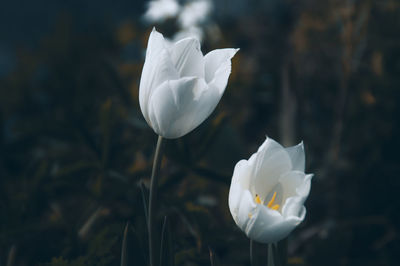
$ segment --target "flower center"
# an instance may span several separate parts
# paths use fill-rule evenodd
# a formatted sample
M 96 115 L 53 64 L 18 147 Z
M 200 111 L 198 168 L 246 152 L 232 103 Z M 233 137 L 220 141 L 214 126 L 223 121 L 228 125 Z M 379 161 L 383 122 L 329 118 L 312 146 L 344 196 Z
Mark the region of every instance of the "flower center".
M 271 209 L 274 210 L 278 210 L 280 206 L 279 204 L 274 204 L 276 198 L 277 192 L 275 191 L 271 199 L 267 204 L 266 206 Z M 263 204 L 263 202 L 258 194 L 256 194 L 255 201 L 258 204 Z

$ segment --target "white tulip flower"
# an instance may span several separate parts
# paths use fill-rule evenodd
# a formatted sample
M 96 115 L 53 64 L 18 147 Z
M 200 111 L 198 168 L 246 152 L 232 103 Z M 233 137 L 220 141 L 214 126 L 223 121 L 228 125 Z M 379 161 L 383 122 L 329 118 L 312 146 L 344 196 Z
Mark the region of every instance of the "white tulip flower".
M 304 174 L 305 162 L 304 145 L 301 143 L 293 147 L 285 148 L 270 138 L 267 138 L 265 142 L 259 147 L 258 151 L 251 156 L 249 160 L 242 160 L 237 163 L 234 170 L 229 193 L 229 208 L 235 222 L 250 239 L 263 243 L 271 243 L 276 242 L 286 237 L 298 224 L 302 222 L 306 214 L 306 210 L 303 204 L 309 194 L 311 183 L 312 174 Z
M 149 38 L 145 62 L 143 67 L 139 90 L 139 101 L 141 110 L 146 121 L 158 135 L 171 139 L 180 137 L 188 133 L 198 126 L 210 115 L 217 105 L 225 90 L 231 70 L 231 59 L 239 49 L 220 49 L 214 50 L 203 56 L 199 41 L 194 38 L 186 38 L 174 43 L 167 43 L 162 34 L 153 29 Z

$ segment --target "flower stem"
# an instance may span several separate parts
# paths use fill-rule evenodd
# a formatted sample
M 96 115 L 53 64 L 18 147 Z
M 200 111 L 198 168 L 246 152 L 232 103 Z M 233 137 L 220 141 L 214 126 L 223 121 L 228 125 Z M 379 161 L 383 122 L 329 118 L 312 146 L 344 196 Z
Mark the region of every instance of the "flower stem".
M 287 241 L 281 240 L 284 242 L 272 243 L 268 244 L 268 266 L 285 266 L 287 261 L 287 254 L 285 248 L 286 243 L 287 245 Z
M 250 264 L 251 266 L 255 266 L 254 257 L 254 245 L 253 240 L 250 239 Z
M 157 235 L 155 225 L 156 204 L 158 183 L 158 175 L 160 168 L 161 164 L 162 152 L 162 148 L 163 138 L 159 135 L 158 139 L 154 158 L 152 172 L 151 176 L 150 193 L 149 200 L 148 223 L 148 234 L 149 246 L 150 266 L 158 266 L 159 253 L 157 250 L 157 244 L 156 237 Z
M 273 243 L 269 243 L 267 247 L 267 265 L 270 266 L 275 266 L 274 263 L 274 262 L 273 245 L 272 247 Z

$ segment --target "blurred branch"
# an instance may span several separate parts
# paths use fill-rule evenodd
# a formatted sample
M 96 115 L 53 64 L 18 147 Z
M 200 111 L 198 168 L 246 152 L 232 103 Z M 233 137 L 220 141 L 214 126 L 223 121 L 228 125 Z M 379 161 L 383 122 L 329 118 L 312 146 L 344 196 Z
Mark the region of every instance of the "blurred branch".
M 171 235 L 169 221 L 167 216 L 165 216 L 162 228 L 161 238 L 160 249 L 160 265 L 165 266 L 174 266 L 174 261 L 173 244 L 171 240 Z
M 9 253 L 8 254 L 7 262 L 6 266 L 13 266 L 14 264 L 16 253 L 16 246 L 14 243 L 10 249 Z
M 290 77 L 289 70 L 290 66 L 289 55 L 287 55 L 283 61 L 281 68 L 281 107 L 280 130 L 280 135 L 281 141 L 284 146 L 290 146 L 294 144 L 295 134 L 295 121 L 297 106 L 297 101 L 295 96 L 293 92 L 290 87 Z
M 112 116 L 111 111 L 112 107 L 112 103 L 111 99 L 107 99 L 105 103 L 101 106 L 99 117 L 102 136 L 101 162 L 104 169 L 107 167 L 109 154 L 110 146 L 111 131 L 112 125 Z
M 370 11 L 370 6 L 369 1 L 365 4 L 361 12 L 358 16 L 356 22 L 353 21 L 354 5 L 351 1 L 347 1 L 346 12 L 342 12 L 341 17 L 343 27 L 342 36 L 343 51 L 341 60 L 342 64 L 342 72 L 340 80 L 340 84 L 338 94 L 336 98 L 335 115 L 330 146 L 327 156 L 327 161 L 328 167 L 337 160 L 339 155 L 341 138 L 343 130 L 344 116 L 346 106 L 349 83 L 352 73 L 357 71 L 358 63 L 361 57 L 365 47 L 368 21 L 368 15 Z
M 142 200 L 143 202 L 144 212 L 145 216 L 146 224 L 148 223 L 148 201 L 146 199 L 148 195 L 144 195 L 146 194 L 145 188 L 145 184 L 144 186 L 143 182 L 140 182 L 139 186 L 141 191 Z
M 84 239 L 87 235 L 90 230 L 94 224 L 101 216 L 108 215 L 109 211 L 109 210 L 103 207 L 100 207 L 96 209 L 84 224 L 78 232 L 78 236 L 82 239 Z
M 209 253 L 211 266 L 215 266 L 217 265 L 216 260 L 215 252 L 213 251 L 211 247 L 209 247 Z
M 126 224 L 123 235 L 122 249 L 121 252 L 121 266 L 127 266 L 127 257 L 126 253 L 127 249 L 127 240 L 129 225 L 129 220 Z

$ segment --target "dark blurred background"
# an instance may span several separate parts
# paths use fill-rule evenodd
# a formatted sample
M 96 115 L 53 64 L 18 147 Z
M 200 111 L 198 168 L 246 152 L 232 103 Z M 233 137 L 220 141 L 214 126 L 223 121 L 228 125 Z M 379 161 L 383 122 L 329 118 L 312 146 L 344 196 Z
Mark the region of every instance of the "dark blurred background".
M 181 139 L 167 141 L 159 195 L 159 226 L 167 216 L 168 237 L 176 265 L 210 265 L 209 250 L 213 251 L 219 265 L 249 265 L 249 241 L 233 222 L 227 204 L 230 181 L 235 163 L 253 154 L 268 135 L 287 146 L 305 141 L 308 173 L 315 173 L 304 222 L 289 237 L 289 265 L 398 265 L 400 211 L 398 170 L 400 141 L 400 1 L 394 0 L 262 0 L 215 1 L 211 17 L 219 29 L 220 38 L 204 38 L 202 52 L 225 47 L 242 48 L 233 60 L 233 69 L 227 89 L 217 109 L 200 127 Z M 127 238 L 128 265 L 145 265 L 147 258 L 147 239 L 143 198 L 147 198 L 150 171 L 157 137 L 144 121 L 138 105 L 138 88 L 147 40 L 153 24 L 145 22 L 142 17 L 146 9 L 146 1 L 115 1 L 95 0 L 43 1 L 15 0 L 0 3 L 0 265 L 119 265 L 124 227 L 130 222 Z M 155 26 L 167 36 L 176 31 L 176 21 L 172 19 Z

